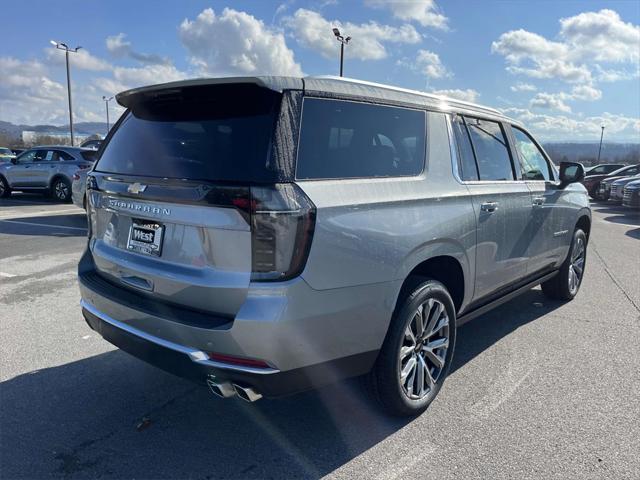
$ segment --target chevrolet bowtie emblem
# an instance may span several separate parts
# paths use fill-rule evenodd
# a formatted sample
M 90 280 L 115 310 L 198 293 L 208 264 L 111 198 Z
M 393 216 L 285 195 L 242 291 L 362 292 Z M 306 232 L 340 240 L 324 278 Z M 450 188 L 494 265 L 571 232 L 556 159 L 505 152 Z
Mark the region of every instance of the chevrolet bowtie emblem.
M 147 185 L 141 184 L 137 182 L 134 183 L 128 186 L 127 190 L 129 193 L 138 194 L 144 192 L 147 187 Z

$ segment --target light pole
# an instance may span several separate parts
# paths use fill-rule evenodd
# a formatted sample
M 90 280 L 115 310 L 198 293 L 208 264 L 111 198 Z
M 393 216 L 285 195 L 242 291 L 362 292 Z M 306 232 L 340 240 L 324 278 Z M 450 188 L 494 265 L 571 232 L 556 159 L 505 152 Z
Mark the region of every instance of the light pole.
M 74 146 L 73 122 L 72 107 L 72 102 L 70 82 L 69 54 L 69 52 L 76 53 L 81 47 L 79 46 L 73 49 L 69 47 L 64 43 L 58 42 L 51 40 L 50 43 L 58 49 L 65 51 L 66 67 L 67 80 L 68 98 L 69 110 L 70 132 L 71 146 Z
M 344 46 L 350 42 L 351 38 L 350 36 L 346 37 L 346 38 L 341 35 L 339 29 L 337 28 L 333 28 L 333 32 L 336 37 L 336 38 L 340 43 L 341 44 L 340 51 L 340 77 L 344 76 L 343 75 L 343 66 L 344 50 Z
M 602 147 L 603 135 L 605 127 L 606 126 L 601 126 L 601 135 L 599 149 L 597 163 L 598 164 L 600 163 L 601 149 Z
M 109 106 L 108 108 L 109 101 L 110 101 L 115 97 L 111 96 L 111 97 L 102 96 L 102 98 L 105 103 L 106 114 L 107 122 L 107 136 L 108 134 L 110 129 L 109 114 Z

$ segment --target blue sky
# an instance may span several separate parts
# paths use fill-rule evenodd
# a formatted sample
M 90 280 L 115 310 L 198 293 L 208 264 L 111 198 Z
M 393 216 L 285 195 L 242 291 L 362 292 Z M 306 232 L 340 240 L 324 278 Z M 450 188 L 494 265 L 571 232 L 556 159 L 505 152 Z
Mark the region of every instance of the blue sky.
M 339 45 L 332 37 L 331 27 L 337 25 L 354 40 L 346 49 L 345 76 L 451 95 L 497 107 L 527 123 L 543 140 L 598 140 L 600 125 L 606 125 L 608 140 L 640 142 L 640 1 L 500 1 L 424 0 L 389 2 L 381 0 L 197 1 L 68 1 L 46 2 L 22 0 L 3 4 L 3 28 L 3 44 L 0 50 L 0 119 L 20 123 L 66 123 L 66 92 L 63 56 L 48 43 L 52 39 L 84 47 L 80 54 L 73 55 L 72 71 L 75 118 L 79 121 L 102 121 L 105 113 L 101 97 L 134 86 L 199 76 L 277 74 L 337 74 Z

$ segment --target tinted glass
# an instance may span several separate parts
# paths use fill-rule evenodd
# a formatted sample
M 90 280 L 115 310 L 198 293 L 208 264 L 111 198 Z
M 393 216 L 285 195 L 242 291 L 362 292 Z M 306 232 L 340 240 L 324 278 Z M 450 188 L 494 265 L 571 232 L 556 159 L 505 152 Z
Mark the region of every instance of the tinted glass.
M 17 158 L 17 162 L 21 164 L 24 163 L 30 163 L 34 161 L 37 151 L 35 150 L 31 150 L 25 152 L 18 157 Z
M 261 181 L 267 166 L 270 140 L 274 122 L 274 111 L 279 94 L 254 87 L 223 86 L 204 90 L 186 89 L 168 97 L 137 104 L 127 113 L 107 144 L 97 164 L 96 171 L 122 174 L 213 181 Z
M 496 122 L 465 117 L 475 152 L 480 176 L 480 180 L 514 180 L 510 156 L 505 135 L 499 123 Z
M 91 161 L 95 161 L 97 154 L 97 152 L 95 151 L 81 151 L 80 154 L 84 160 Z
M 512 128 L 514 136 L 519 159 L 522 170 L 522 176 L 524 180 L 544 180 L 549 181 L 551 177 L 549 166 L 542 153 L 529 136 L 523 131 L 515 127 Z
M 422 172 L 425 160 L 426 113 L 422 111 L 361 103 L 307 98 L 304 102 L 297 165 L 297 179 L 319 179 L 342 178 L 408 176 L 417 175 Z
M 453 120 L 453 129 L 458 149 L 458 158 L 460 169 L 460 178 L 465 181 L 472 180 L 478 180 L 478 173 L 474 156 L 473 150 L 467 128 L 461 116 L 455 116 Z

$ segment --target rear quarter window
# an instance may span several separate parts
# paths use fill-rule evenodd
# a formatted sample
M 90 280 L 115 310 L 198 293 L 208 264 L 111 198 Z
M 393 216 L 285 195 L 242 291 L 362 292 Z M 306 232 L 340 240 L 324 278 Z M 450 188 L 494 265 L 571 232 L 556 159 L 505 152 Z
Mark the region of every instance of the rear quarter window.
M 323 179 L 416 176 L 424 170 L 425 158 L 426 112 L 419 110 L 347 101 L 310 98 L 304 98 L 296 170 L 296 179 Z

